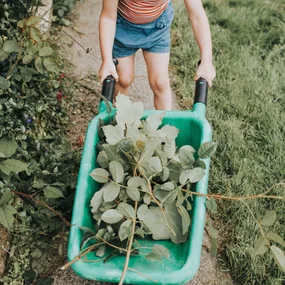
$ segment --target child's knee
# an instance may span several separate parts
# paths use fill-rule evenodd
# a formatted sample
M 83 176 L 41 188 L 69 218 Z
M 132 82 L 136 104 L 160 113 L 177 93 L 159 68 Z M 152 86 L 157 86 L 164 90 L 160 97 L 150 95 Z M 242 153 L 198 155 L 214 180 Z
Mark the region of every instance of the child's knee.
M 157 78 L 150 80 L 150 85 L 151 87 L 154 92 L 163 93 L 169 89 L 170 88 L 169 79 L 170 78 Z
M 129 88 L 129 87 L 133 81 L 134 77 L 133 75 L 126 75 L 128 76 L 124 75 L 126 76 L 120 76 L 119 79 L 119 84 L 120 84 L 122 88 L 126 89 Z

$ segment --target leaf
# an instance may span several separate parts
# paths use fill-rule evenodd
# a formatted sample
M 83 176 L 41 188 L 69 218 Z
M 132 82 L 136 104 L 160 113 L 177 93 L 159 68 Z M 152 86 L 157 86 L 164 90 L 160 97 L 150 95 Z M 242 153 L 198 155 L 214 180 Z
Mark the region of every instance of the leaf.
M 285 272 L 285 256 L 281 249 L 273 245 L 274 246 L 270 246 L 270 249 L 274 259 L 281 271 Z
M 164 146 L 163 149 L 164 152 L 169 159 L 172 159 L 174 157 L 176 150 L 176 146 L 174 138 L 173 140 L 167 141 Z
M 155 244 L 152 249 L 152 252 L 156 254 L 164 257 L 168 259 L 170 258 L 170 253 L 168 249 L 164 246 L 159 244 Z
M 217 212 L 217 204 L 214 198 L 212 197 L 211 196 L 209 201 L 208 199 L 206 202 L 206 207 L 214 214 L 218 213 Z
M 130 205 L 126 203 L 122 202 L 118 205 L 117 209 L 121 214 L 127 218 L 135 219 L 135 215 L 136 216 L 134 208 Z
M 169 177 L 170 172 L 168 168 L 166 167 L 164 167 L 162 172 L 160 176 L 160 179 L 163 181 L 161 182 L 165 182 Z
M 159 131 L 159 134 L 161 138 L 163 138 L 166 142 L 169 141 L 173 141 L 177 137 L 179 133 L 179 129 L 176 128 L 176 127 L 168 125 L 164 125 Z
M 128 238 L 131 234 L 131 231 L 133 222 L 129 220 L 126 220 L 126 221 L 122 223 L 119 229 L 119 232 L 118 232 L 120 240 L 123 241 Z
M 140 221 L 144 221 L 146 218 L 147 220 L 148 214 L 149 209 L 148 209 L 147 205 L 143 204 L 138 208 L 137 215 L 137 216 Z
M 111 172 L 113 180 L 117 182 L 117 183 L 121 183 L 123 181 L 124 177 L 124 171 L 123 167 L 120 162 L 113 160 L 115 161 L 111 161 L 109 165 L 110 172 Z
M 103 190 L 104 190 L 103 194 L 103 198 L 105 202 L 111 202 L 115 200 L 118 196 L 120 191 L 120 186 L 111 182 L 107 183 L 106 183 L 102 189 Z
M 3 61 L 8 58 L 9 54 L 4 51 L 1 49 L 0 50 L 0 62 Z
M 0 89 L 8 89 L 10 86 L 10 82 L 5 79 L 4 77 L 0 76 Z
M 33 60 L 33 56 L 29 55 L 25 55 L 22 60 L 23 62 L 23 64 L 28 64 Z
M 12 159 L 6 159 L 8 160 L 4 160 L 1 164 L 0 162 L 0 170 L 7 175 L 10 175 L 11 171 L 12 172 L 18 173 L 28 169 L 27 164 L 18 160 Z
M 8 204 L 13 197 L 11 191 L 9 190 L 5 190 L 7 191 L 4 191 L 0 199 L 0 205 L 4 205 Z
M 126 191 L 129 197 L 134 201 L 139 201 L 140 199 L 140 194 L 139 190 L 131 189 L 127 188 Z
M 124 129 L 119 125 L 113 126 L 109 125 L 107 126 L 103 126 L 102 128 L 105 134 L 107 142 L 111 145 L 115 145 L 119 143 L 123 138 L 124 140 Z
M 44 69 L 45 71 L 42 60 L 40 57 L 37 57 L 35 61 L 35 67 L 38 72 L 42 74 L 43 72 L 44 74 Z
M 90 174 L 91 177 L 96 181 L 100 183 L 105 183 L 109 181 L 108 176 L 109 178 L 109 172 L 102 168 L 97 168 L 93 170 Z
M 98 248 L 96 252 L 96 256 L 101 257 L 103 257 L 105 255 L 106 251 L 106 245 L 104 244 L 102 245 Z
M 14 40 L 9 40 L 5 41 L 2 48 L 4 52 L 8 53 L 9 55 L 9 53 L 18 52 L 20 51 L 20 46 L 18 42 Z
M 170 191 L 174 190 L 175 186 L 172 182 L 169 182 L 162 184 L 160 188 L 162 188 L 160 189 L 166 191 Z
M 185 208 L 184 206 L 180 205 L 178 205 L 178 211 L 182 219 L 182 233 L 183 235 L 187 233 L 188 233 L 190 225 L 190 216 L 188 212 Z
M 8 139 L 9 138 L 1 138 L 0 141 L 0 153 L 2 158 L 9 158 L 15 153 L 17 148 L 17 144 L 16 141 Z
M 185 170 L 183 171 L 182 171 L 179 177 L 179 182 L 182 186 L 183 185 L 188 181 L 190 173 L 191 170 Z
M 31 27 L 30 32 L 30 36 L 33 41 L 37 42 L 37 43 L 41 41 L 41 37 L 39 32 L 38 29 L 34 28 L 36 27 Z
M 146 259 L 152 261 L 150 262 L 160 261 L 162 260 L 161 255 L 151 252 L 149 253 L 145 256 Z
M 40 21 L 40 18 L 36 16 L 32 15 L 34 16 L 31 16 L 26 20 L 25 25 L 29 27 L 34 26 Z
M 0 206 L 0 222 L 4 227 L 8 229 L 8 230 L 12 228 L 14 221 L 14 214 L 18 213 L 17 212 L 11 205 L 7 204 Z
M 118 222 L 122 220 L 123 219 L 123 215 L 117 210 L 115 209 L 111 209 L 109 210 L 108 210 L 102 214 L 101 219 L 105 222 L 111 224 L 117 223 Z
M 163 166 L 167 165 L 168 160 L 167 156 L 162 150 L 162 149 L 157 148 L 155 151 L 155 156 L 157 156 L 161 159 L 161 163 Z
M 91 207 L 91 211 L 92 213 L 96 213 L 101 205 L 103 201 L 103 194 L 104 190 L 100 189 L 102 190 L 95 192 L 95 193 L 92 198 L 90 204 Z
M 147 193 L 149 192 L 146 180 L 144 178 L 140 177 L 132 177 L 128 180 L 127 184 L 129 188 L 132 188 L 132 190 L 136 190 L 137 189 Z
M 257 255 L 261 255 L 265 253 L 268 249 L 268 247 L 266 239 L 262 236 L 260 236 L 256 241 L 254 247 L 254 253 Z
M 201 168 L 195 168 L 192 170 L 190 170 L 189 175 L 189 180 L 191 183 L 195 183 L 202 179 L 205 175 L 205 170 Z
M 43 57 L 50 56 L 53 54 L 53 49 L 49 47 L 44 47 L 40 49 L 39 52 L 39 56 Z
M 18 21 L 17 24 L 18 27 L 23 29 L 25 25 L 26 19 L 21 19 L 23 20 Z
M 59 198 L 64 197 L 62 193 L 62 191 L 55 187 L 50 186 L 46 186 L 44 190 L 44 194 L 46 198 Z
M 105 105 L 107 109 L 107 111 L 110 115 L 111 111 L 111 105 L 109 101 L 105 98 L 106 97 L 100 94 L 100 98 L 105 102 Z
M 48 71 L 56 73 L 58 72 L 58 67 L 56 63 L 50 58 L 44 58 L 43 63 L 44 66 Z
M 202 144 L 198 151 L 198 154 L 199 158 L 205 159 L 208 158 L 214 154 L 217 148 L 217 143 L 215 142 L 207 142 Z
M 195 161 L 195 162 L 193 166 L 196 167 L 198 167 L 204 169 L 206 169 L 206 165 L 204 161 L 200 160 L 199 160 Z
M 140 158 L 140 162 L 147 161 L 152 157 L 155 151 L 161 144 L 160 140 L 156 138 L 151 138 L 149 139 L 148 139 L 145 145 L 144 151 L 143 152 Z
M 141 166 L 143 169 L 146 175 L 147 176 L 149 177 L 153 175 L 162 171 L 162 167 L 160 159 L 157 157 L 151 157 L 151 158 L 145 161 L 141 162 Z
M 195 149 L 191 146 L 188 145 L 184 146 L 179 149 L 179 153 L 178 155 L 181 161 L 182 165 L 193 165 L 195 161 L 194 155 L 193 154 L 195 153 Z
M 285 242 L 282 237 L 277 234 L 272 232 L 268 232 L 266 236 L 269 239 L 280 244 L 285 247 Z
M 141 102 L 133 103 L 130 101 L 129 97 L 122 94 L 119 94 L 116 98 L 116 103 L 117 111 L 116 118 L 117 122 L 121 127 L 125 127 L 126 123 L 128 125 L 136 121 L 140 120 L 143 115 L 143 105 Z
M 100 151 L 97 157 L 97 162 L 99 165 L 100 166 L 103 168 L 107 168 L 109 164 L 108 163 L 108 157 L 105 151 L 103 150 L 101 151 Z
M 164 113 L 154 113 L 156 114 L 149 115 L 143 123 L 144 128 L 143 130 L 146 135 L 150 136 L 155 135 L 156 132 L 158 128 L 162 123 L 163 117 L 164 117 Z
M 274 224 L 276 220 L 277 216 L 276 215 L 276 211 L 272 210 L 266 212 L 264 217 L 263 218 L 260 222 L 262 225 L 266 226 L 270 226 Z
M 116 147 L 117 146 L 107 144 L 103 144 L 102 147 L 105 152 L 106 152 L 108 158 L 108 162 L 109 161 L 115 160 L 117 154 Z
M 149 205 L 151 201 L 151 197 L 150 194 L 146 193 L 145 194 L 143 200 L 146 205 Z
M 129 153 L 133 150 L 133 142 L 130 138 L 126 138 L 122 140 L 118 143 L 117 147 L 117 151 L 119 154 L 122 153 L 124 154 Z

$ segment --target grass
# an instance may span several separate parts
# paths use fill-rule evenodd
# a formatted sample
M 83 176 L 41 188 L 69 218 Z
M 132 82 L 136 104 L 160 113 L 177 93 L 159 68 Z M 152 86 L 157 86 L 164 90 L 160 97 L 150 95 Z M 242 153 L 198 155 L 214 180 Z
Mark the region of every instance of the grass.
M 219 143 L 218 151 L 212 161 L 209 189 L 210 192 L 231 195 L 246 195 L 261 194 L 268 188 L 284 180 L 285 176 L 285 21 L 285 3 L 281 0 L 206 0 L 202 2 L 207 12 L 211 27 L 213 42 L 214 64 L 217 71 L 217 77 L 214 83 L 214 87 L 209 91 L 208 110 L 207 118 L 212 126 L 214 135 L 213 139 Z M 237 202 L 219 202 L 219 219 L 226 225 L 220 235 L 226 235 L 227 239 L 224 248 L 224 255 L 236 284 L 249 284 L 278 285 L 285 284 L 285 275 L 278 269 L 269 252 L 262 256 L 256 256 L 253 251 L 253 246 L 260 233 L 244 204 Z M 193 37 L 191 27 L 182 1 L 175 1 L 176 15 L 173 25 L 173 32 L 172 65 L 175 70 L 174 87 L 180 99 L 181 106 L 185 109 L 189 108 L 189 101 L 193 96 L 193 79 L 199 54 L 197 46 Z M 284 202 L 280 201 L 273 201 L 255 200 L 247 202 L 256 217 L 262 216 L 269 209 L 273 209 L 277 212 L 278 218 L 277 222 L 266 230 L 274 231 L 285 238 L 285 225 Z M 279 187 L 271 193 L 280 195 L 283 190 Z

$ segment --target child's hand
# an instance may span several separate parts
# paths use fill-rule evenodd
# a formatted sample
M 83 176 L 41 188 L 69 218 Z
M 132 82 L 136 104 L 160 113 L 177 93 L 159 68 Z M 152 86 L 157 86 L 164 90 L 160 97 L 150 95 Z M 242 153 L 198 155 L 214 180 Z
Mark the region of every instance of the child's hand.
M 216 76 L 216 72 L 214 66 L 211 64 L 213 63 L 201 63 L 198 68 L 196 72 L 194 79 L 196 81 L 201 77 L 207 80 L 209 87 L 212 87 L 212 82 Z
M 99 75 L 101 83 L 103 83 L 104 79 L 109 75 L 112 75 L 115 79 L 117 82 L 119 78 L 117 73 L 116 68 L 112 60 L 110 61 L 103 61 L 102 65 L 101 66 L 99 71 Z

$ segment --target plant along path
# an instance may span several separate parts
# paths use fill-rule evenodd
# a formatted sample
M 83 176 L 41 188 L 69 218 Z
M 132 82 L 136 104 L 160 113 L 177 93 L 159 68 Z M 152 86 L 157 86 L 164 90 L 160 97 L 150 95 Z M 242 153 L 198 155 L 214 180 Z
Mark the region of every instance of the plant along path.
M 91 50 L 88 53 L 68 36 L 59 32 L 58 36 L 62 45 L 62 50 L 74 66 L 73 73 L 76 81 L 80 81 L 81 85 L 79 94 L 75 93 L 78 104 L 82 105 L 87 98 L 89 102 L 80 109 L 81 114 L 77 114 L 78 110 L 74 108 L 72 116 L 76 129 L 71 137 L 73 143 L 80 142 L 86 130 L 88 120 L 92 118 L 95 114 L 95 109 L 98 104 L 98 100 L 92 89 L 96 89 L 98 94 L 100 90 L 100 85 L 94 80 L 93 83 L 89 74 L 96 74 L 100 66 L 101 62 L 96 56 L 100 55 L 98 37 L 98 23 L 101 7 L 101 1 L 86 0 L 86 1 L 78 3 L 74 10 L 75 12 L 71 17 L 74 23 L 73 27 L 64 28 L 65 31 L 73 37 L 85 48 Z M 212 284 L 210 285 L 223 284 L 233 284 L 228 274 L 220 270 L 217 265 L 217 259 L 212 257 L 210 251 L 211 246 L 209 236 L 205 233 L 200 269 L 195 278 L 187 284 L 195 285 Z M 141 53 L 136 58 L 136 78 L 132 86 L 130 94 L 134 100 L 143 102 L 145 109 L 153 109 L 152 100 L 152 93 L 148 85 L 146 68 Z M 108 283 L 97 282 L 84 280 L 78 276 L 70 269 L 64 271 L 58 270 L 54 275 L 56 285 L 71 284 L 76 285 L 99 284 L 103 285 Z M 178 105 L 174 103 L 174 109 L 179 109 Z M 84 118 L 78 122 L 78 117 Z M 86 106 L 90 110 L 85 110 Z M 88 77 L 86 85 L 86 77 Z M 176 102 L 176 97 L 173 101 Z

